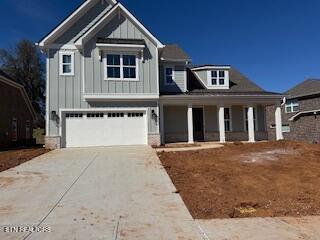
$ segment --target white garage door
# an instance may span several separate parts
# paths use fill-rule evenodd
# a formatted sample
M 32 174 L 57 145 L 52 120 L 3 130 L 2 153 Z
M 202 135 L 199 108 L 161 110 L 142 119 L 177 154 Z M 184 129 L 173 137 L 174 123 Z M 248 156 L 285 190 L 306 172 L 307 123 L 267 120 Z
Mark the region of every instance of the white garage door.
M 65 115 L 66 119 L 65 124 L 66 124 L 65 131 L 65 143 L 66 147 L 84 147 L 105 146 L 128 145 L 143 145 L 147 144 L 147 133 L 146 112 L 102 112 L 100 113 L 94 112 L 92 113 L 68 113 Z

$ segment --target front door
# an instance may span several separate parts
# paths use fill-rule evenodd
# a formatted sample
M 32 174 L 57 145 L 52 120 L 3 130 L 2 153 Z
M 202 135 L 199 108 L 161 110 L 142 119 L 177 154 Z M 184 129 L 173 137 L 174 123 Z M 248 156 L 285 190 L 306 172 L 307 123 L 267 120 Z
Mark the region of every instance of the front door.
M 203 109 L 201 108 L 194 108 L 193 111 L 193 122 L 194 136 L 194 140 L 197 141 L 204 141 L 204 136 L 203 113 Z

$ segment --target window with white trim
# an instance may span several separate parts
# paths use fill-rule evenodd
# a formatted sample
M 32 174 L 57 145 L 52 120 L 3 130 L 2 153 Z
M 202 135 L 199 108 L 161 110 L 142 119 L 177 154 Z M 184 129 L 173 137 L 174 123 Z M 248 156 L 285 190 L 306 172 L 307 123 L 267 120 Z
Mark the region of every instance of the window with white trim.
M 166 66 L 164 69 L 164 75 L 165 85 L 174 85 L 174 68 L 171 66 Z
M 299 105 L 298 101 L 288 101 L 285 105 L 285 112 L 287 113 L 291 113 L 298 112 L 299 110 Z
M 210 80 L 208 84 L 210 86 L 226 86 L 226 71 L 222 70 L 211 70 L 209 76 L 210 74 Z
M 244 108 L 244 112 L 245 124 L 245 131 L 248 131 L 248 112 L 249 108 L 245 107 L 247 108 Z M 254 130 L 258 129 L 257 128 L 257 112 L 255 106 L 253 109 L 254 125 Z
M 59 53 L 60 55 L 59 59 L 60 61 L 60 75 L 65 76 L 73 76 L 74 74 L 74 52 L 68 52 L 64 51 Z
M 224 114 L 225 130 L 226 132 L 230 132 L 231 130 L 231 109 L 229 108 L 224 108 Z
M 105 79 L 108 80 L 138 80 L 138 56 L 135 54 L 119 54 L 109 53 L 105 55 Z

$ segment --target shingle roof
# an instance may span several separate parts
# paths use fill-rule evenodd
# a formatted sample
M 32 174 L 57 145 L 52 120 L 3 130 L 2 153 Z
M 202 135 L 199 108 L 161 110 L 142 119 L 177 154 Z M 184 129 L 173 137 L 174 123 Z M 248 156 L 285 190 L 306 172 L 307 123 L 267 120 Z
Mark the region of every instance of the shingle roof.
M 189 56 L 176 44 L 170 44 L 172 45 L 167 45 L 163 48 L 160 51 L 160 58 L 161 60 L 165 60 L 174 61 L 174 60 L 179 61 L 189 61 L 191 60 Z
M 192 84 L 192 82 L 199 81 L 192 71 L 190 71 L 189 78 L 189 80 L 191 84 L 189 84 L 189 88 L 190 92 L 201 93 L 199 92 L 208 93 L 260 93 L 267 93 L 269 94 L 271 92 L 267 92 L 249 79 L 237 70 L 235 68 L 231 67 L 229 71 L 230 84 L 230 88 L 225 90 L 216 89 L 206 89 L 198 84 Z M 213 65 L 216 66 L 218 65 Z
M 285 94 L 288 95 L 288 98 L 296 98 L 300 97 L 313 95 L 318 94 L 320 94 L 320 79 L 307 79 L 307 80 L 288 90 Z
M 145 40 L 141 39 L 127 39 L 111 38 L 98 38 L 97 41 L 97 43 L 115 44 L 122 44 L 139 45 L 145 45 Z

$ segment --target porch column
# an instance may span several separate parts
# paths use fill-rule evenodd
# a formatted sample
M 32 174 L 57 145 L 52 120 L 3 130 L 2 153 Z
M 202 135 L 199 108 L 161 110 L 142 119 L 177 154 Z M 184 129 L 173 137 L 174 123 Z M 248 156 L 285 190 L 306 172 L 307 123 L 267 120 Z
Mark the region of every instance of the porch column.
M 275 107 L 276 107 L 275 114 L 276 133 L 276 139 L 277 141 L 285 139 L 283 138 L 282 127 L 282 121 L 281 104 L 279 103 L 277 103 Z
M 161 103 L 159 108 L 160 112 L 159 116 L 160 120 L 160 133 L 161 145 L 165 144 L 165 138 L 164 123 L 164 107 L 162 103 Z
M 219 125 L 220 141 L 221 143 L 225 143 L 226 142 L 225 131 L 225 125 L 224 110 L 224 106 L 218 106 L 218 111 L 219 119 L 218 123 Z
M 188 104 L 188 114 L 187 112 L 188 118 L 188 141 L 191 145 L 192 144 L 194 143 L 193 126 L 193 111 L 192 104 Z
M 249 142 L 255 142 L 255 134 L 254 117 L 254 110 L 252 106 L 249 106 L 248 109 L 248 128 Z

